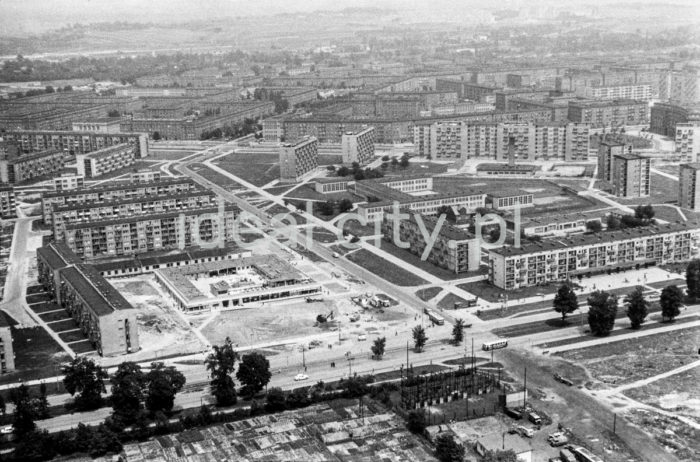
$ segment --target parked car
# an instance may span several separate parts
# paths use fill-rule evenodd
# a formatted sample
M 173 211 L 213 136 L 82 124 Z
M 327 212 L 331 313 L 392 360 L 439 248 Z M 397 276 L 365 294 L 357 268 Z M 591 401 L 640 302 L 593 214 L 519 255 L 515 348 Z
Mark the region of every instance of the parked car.
M 559 373 L 554 373 L 554 379 L 561 383 L 566 384 L 564 385 L 572 386 L 573 384 L 573 382 L 569 379 L 558 374 Z
M 533 429 L 522 426 L 518 426 L 517 428 L 521 436 L 531 438 L 533 438 L 535 433 Z
M 307 375 L 303 374 L 297 374 L 294 378 L 295 381 L 300 381 L 307 380 L 309 377 Z
M 550 445 L 554 447 L 557 447 L 562 446 L 568 443 L 568 439 L 564 433 L 560 432 L 549 434 L 547 440 Z

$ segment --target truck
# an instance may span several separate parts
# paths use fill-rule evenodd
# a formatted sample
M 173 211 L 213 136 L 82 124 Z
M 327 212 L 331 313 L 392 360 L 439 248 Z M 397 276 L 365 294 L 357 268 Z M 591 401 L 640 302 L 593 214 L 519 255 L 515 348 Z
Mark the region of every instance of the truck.
M 522 417 L 522 413 L 520 410 L 513 408 L 506 407 L 504 410 L 504 413 L 509 416 L 519 421 Z
M 542 421 L 541 417 L 535 412 L 532 411 L 528 413 L 528 420 L 534 424 L 537 425 L 541 425 Z

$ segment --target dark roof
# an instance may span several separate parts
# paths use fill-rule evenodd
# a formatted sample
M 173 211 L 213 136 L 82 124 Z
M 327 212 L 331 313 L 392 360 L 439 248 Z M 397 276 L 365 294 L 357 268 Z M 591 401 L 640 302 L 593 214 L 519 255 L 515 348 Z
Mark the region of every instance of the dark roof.
M 132 189 L 139 189 L 160 186 L 165 186 L 177 184 L 191 184 L 198 185 L 192 178 L 162 178 L 164 179 L 149 182 L 139 183 L 138 182 L 117 184 L 113 183 L 103 186 L 97 186 L 85 187 L 72 190 L 60 191 L 50 191 L 43 194 L 43 198 L 56 197 L 68 197 L 77 196 L 85 194 Z
M 477 171 L 525 171 L 529 172 L 534 171 L 540 168 L 534 165 L 518 164 L 513 165 L 505 164 L 497 164 L 489 163 L 487 164 L 479 164 L 477 167 Z
M 81 259 L 69 248 L 63 243 L 52 243 L 47 246 L 41 247 L 37 249 L 37 254 L 41 256 L 51 267 L 53 270 L 60 269 L 75 263 L 80 263 Z
M 614 157 L 619 158 L 621 158 L 627 160 L 636 160 L 643 159 L 645 158 L 635 154 L 624 153 L 620 154 L 615 154 Z
M 146 203 L 172 199 L 187 198 L 191 197 L 206 196 L 213 197 L 217 195 L 214 192 L 207 190 L 196 189 L 174 194 L 158 194 L 105 201 L 90 201 L 54 206 L 53 211 L 56 212 L 100 208 L 112 206 L 118 206 L 123 204 Z
M 92 265 L 80 264 L 60 270 L 62 277 L 69 282 L 80 295 L 88 304 L 93 312 L 99 316 L 104 316 L 109 315 L 118 310 L 134 309 L 129 303 L 112 285 L 108 283 Z

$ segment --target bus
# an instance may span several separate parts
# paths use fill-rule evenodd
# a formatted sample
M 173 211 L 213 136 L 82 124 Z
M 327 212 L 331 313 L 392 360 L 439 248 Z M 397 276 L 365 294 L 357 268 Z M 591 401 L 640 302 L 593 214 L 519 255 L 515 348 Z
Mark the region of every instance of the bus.
M 482 350 L 487 351 L 504 348 L 508 346 L 508 341 L 506 340 L 498 340 L 500 341 L 487 342 L 482 344 Z
M 603 462 L 603 460 L 585 448 L 577 446 L 568 446 L 569 451 L 572 453 L 578 462 Z
M 438 325 L 444 325 L 445 321 L 443 317 L 432 310 L 425 310 L 425 311 L 429 318 L 432 322 Z

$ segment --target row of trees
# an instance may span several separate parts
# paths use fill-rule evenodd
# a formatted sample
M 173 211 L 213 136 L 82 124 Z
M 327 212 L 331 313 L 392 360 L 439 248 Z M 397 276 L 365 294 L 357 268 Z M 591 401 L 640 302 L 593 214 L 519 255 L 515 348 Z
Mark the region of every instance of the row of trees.
M 635 215 L 625 215 L 618 217 L 611 214 L 607 218 L 607 228 L 610 230 L 615 230 L 648 226 L 655 223 L 654 217 L 655 215 L 655 211 L 651 205 L 640 205 L 635 208 Z
M 350 211 L 353 207 L 353 202 L 349 199 L 345 198 L 339 201 L 333 201 L 331 200 L 323 202 L 316 202 L 314 205 L 315 210 L 320 214 L 325 216 L 329 216 L 334 214 L 337 207 L 339 213 L 344 213 Z
M 605 291 L 598 290 L 589 295 L 587 302 L 589 306 L 588 321 L 592 333 L 601 336 L 607 335 L 612 331 L 617 315 L 618 303 L 618 297 Z M 642 287 L 637 287 L 624 298 L 624 303 L 626 307 L 626 315 L 630 320 L 632 329 L 639 329 L 645 321 L 648 314 L 649 303 L 645 298 Z M 674 285 L 663 288 L 659 301 L 663 318 L 667 320 L 672 320 L 679 315 L 683 299 L 683 291 Z M 559 287 L 553 302 L 554 310 L 562 315 L 562 323 L 566 323 L 566 316 L 579 309 L 578 299 L 572 286 L 566 282 Z

